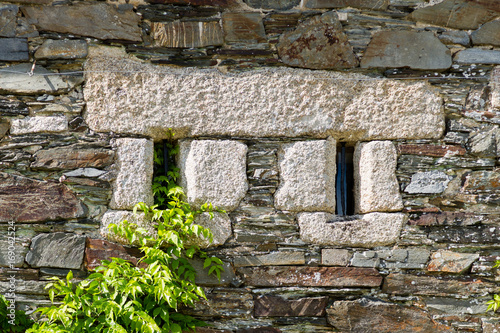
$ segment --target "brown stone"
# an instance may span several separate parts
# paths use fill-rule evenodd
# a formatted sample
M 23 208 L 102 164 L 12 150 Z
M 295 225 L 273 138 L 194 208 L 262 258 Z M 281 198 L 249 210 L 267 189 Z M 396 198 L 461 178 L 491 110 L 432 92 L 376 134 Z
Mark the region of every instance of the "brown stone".
M 85 265 L 88 270 L 92 270 L 101 265 L 101 260 L 106 260 L 111 261 L 112 257 L 120 258 L 128 261 L 135 265 L 137 265 L 139 258 L 143 256 L 137 248 L 131 248 L 122 246 L 122 245 L 104 240 L 87 238 L 85 253 Z
M 69 146 L 67 147 L 61 147 L 42 150 L 37 151 L 34 156 L 35 160 L 31 165 L 31 168 L 47 169 L 52 170 L 74 169 L 90 167 L 101 168 L 113 163 L 114 153 L 112 150 L 96 148 L 80 148 L 77 146 Z
M 52 6 L 22 7 L 23 14 L 41 31 L 51 31 L 55 32 L 73 34 L 81 36 L 87 36 L 105 40 L 120 40 L 137 42 L 142 40 L 141 35 L 141 31 L 138 25 L 140 17 L 131 10 L 118 10 L 115 6 L 104 3 L 96 3 L 92 4 L 83 4 L 68 6 Z
M 223 38 L 222 30 L 218 22 L 194 22 L 190 21 L 186 22 L 180 21 L 173 21 L 175 22 L 163 23 L 152 22 L 151 35 L 154 40 L 154 45 L 158 47 L 185 48 L 192 48 L 222 45 L 224 41 Z
M 28 269 L 18 268 L 14 270 L 9 268 L 0 267 L 0 281 L 8 281 L 13 275 L 16 279 L 27 280 L 38 280 L 39 278 L 39 271 L 35 269 Z
M 389 0 L 304 0 L 304 7 L 313 9 L 330 8 L 338 8 L 349 7 L 365 9 L 382 10 L 386 10 L 389 4 Z
M 481 25 L 491 20 L 499 15 L 500 11 L 500 3 L 496 0 L 477 0 L 473 1 L 467 0 L 446 0 L 437 4 L 415 10 L 409 17 L 414 21 L 424 22 L 430 24 L 465 30 L 470 29 L 476 29 Z
M 21 3 L 24 4 L 34 4 L 38 5 L 47 4 L 51 4 L 53 0 L 4 0 L 3 2 Z
M 471 38 L 474 45 L 487 45 L 500 46 L 500 19 L 498 19 L 487 23 L 482 26 L 477 30 L 471 34 Z
M 10 123 L 6 120 L 0 120 L 0 139 L 3 138 L 9 129 L 10 127 Z
M 431 260 L 427 268 L 428 271 L 436 271 L 452 273 L 462 273 L 468 270 L 472 265 L 479 257 L 479 254 L 461 253 L 443 250 L 439 250 L 431 255 Z
M 434 296 L 465 295 L 498 292 L 500 287 L 496 287 L 494 283 L 484 282 L 479 279 L 445 279 L 428 276 L 421 276 L 391 273 L 384 279 L 384 283 L 382 289 L 383 292 L 395 295 L 419 295 Z
M 231 43 L 262 43 L 267 41 L 261 14 L 259 13 L 224 13 L 222 16 L 223 27 L 225 36 L 225 41 Z
M 35 59 L 73 59 L 84 58 L 87 56 L 88 50 L 87 44 L 85 40 L 52 40 L 48 39 L 39 47 L 35 53 Z
M 440 212 L 438 213 L 426 213 L 414 218 L 410 218 L 408 224 L 411 225 L 425 226 L 442 225 L 476 225 L 487 219 L 485 215 L 478 215 L 470 213 L 458 212 Z
M 401 154 L 419 155 L 428 156 L 438 157 L 451 156 L 462 156 L 466 154 L 466 149 L 460 146 L 452 145 L 442 145 L 420 144 L 399 144 L 398 147 L 398 153 Z
M 465 175 L 465 181 L 462 190 L 466 193 L 500 193 L 500 169 L 490 171 L 474 171 L 469 173 Z
M 447 69 L 451 66 L 452 62 L 451 54 L 449 50 L 432 32 L 424 31 L 393 31 L 389 30 L 375 33 L 370 42 L 361 60 L 361 67 L 366 68 L 402 68 L 407 67 L 418 70 L 443 70 Z
M 64 185 L 52 182 L 41 181 L 5 173 L 0 173 L 0 222 L 14 221 L 19 222 L 34 222 L 75 218 L 84 216 L 84 207 L 72 192 Z
M 232 4 L 233 4 L 237 1 L 234 0 L 145 0 L 149 3 L 156 4 L 176 4 L 183 5 L 204 6 L 226 6 Z
M 448 332 L 455 332 L 452 328 L 435 322 L 429 314 L 416 307 L 410 307 L 392 303 L 388 303 L 376 300 L 361 299 L 354 301 L 337 301 L 331 307 L 327 309 L 327 318 L 329 323 L 341 332 L 372 333 L 411 333 L 416 332 L 425 333 Z
M 312 297 L 289 300 L 276 296 L 264 295 L 258 297 L 255 301 L 255 310 L 254 315 L 257 317 L 314 317 L 324 316 L 326 306 L 328 301 L 328 297 Z
M 336 267 L 316 267 L 294 266 L 272 266 L 266 267 L 240 268 L 236 271 L 245 277 L 245 284 L 249 286 L 268 287 L 274 286 L 279 287 L 290 286 L 299 287 L 297 286 L 336 287 L 379 287 L 382 281 L 382 277 L 376 269 L 370 268 Z
M 307 20 L 303 23 L 299 24 L 295 30 L 284 33 L 281 37 L 277 46 L 279 56 L 282 62 L 291 66 L 315 69 L 331 69 L 352 68 L 357 67 L 359 63 L 347 38 L 342 29 L 341 24 L 335 12 L 328 12 Z
M 194 308 L 187 308 L 182 310 L 182 313 L 199 317 L 222 317 L 227 318 L 231 317 L 248 318 L 252 317 L 254 306 L 254 302 L 252 294 L 249 289 L 231 288 L 217 288 L 217 289 L 205 291 L 207 299 L 196 302 Z

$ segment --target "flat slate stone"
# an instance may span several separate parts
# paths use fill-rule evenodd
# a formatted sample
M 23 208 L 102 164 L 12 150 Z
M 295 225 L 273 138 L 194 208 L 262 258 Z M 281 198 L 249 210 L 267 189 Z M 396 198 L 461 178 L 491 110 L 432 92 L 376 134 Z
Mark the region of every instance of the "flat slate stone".
M 27 105 L 23 102 L 19 100 L 9 98 L 5 97 L 1 96 L 3 97 L 0 97 L 0 116 L 12 116 L 25 115 L 29 115 L 29 109 Z
M 127 247 L 111 242 L 105 240 L 93 239 L 87 238 L 85 252 L 85 267 L 89 270 L 93 270 L 102 264 L 102 260 L 112 261 L 112 257 L 120 258 L 128 261 L 137 266 L 139 258 L 143 256 L 139 249 L 135 248 Z
M 0 235 L 0 246 L 4 250 L 0 252 L 0 267 L 23 267 L 25 255 L 28 253 L 29 247 L 29 240 L 26 241 L 20 237 L 16 237 L 13 245 L 12 240 L 7 237 L 7 232 L 5 232 L 4 235 Z M 9 255 L 10 250 L 15 253 L 14 258 Z M 12 250 L 12 244 L 14 247 Z
M 267 42 L 265 31 L 261 14 L 259 13 L 224 13 L 222 16 L 222 20 L 224 31 L 225 41 L 229 43 L 258 43 Z
M 416 173 L 412 175 L 410 184 L 405 188 L 405 192 L 413 194 L 417 193 L 430 194 L 434 194 L 441 193 L 445 191 L 449 182 L 451 181 L 452 177 L 447 175 L 441 171 L 434 170 L 429 172 L 422 172 Z
M 382 31 L 376 33 L 372 38 L 361 60 L 361 68 L 400 68 L 407 67 L 418 70 L 444 70 L 451 67 L 452 61 L 450 50 L 431 32 L 423 31 Z
M 10 127 L 10 123 L 8 121 L 4 120 L 0 120 L 0 139 L 3 138 L 9 129 Z
M 245 1 L 249 6 L 253 8 L 270 9 L 283 10 L 287 10 L 299 5 L 300 4 L 300 0 L 245 0 Z
M 48 39 L 38 48 L 34 55 L 36 59 L 72 59 L 85 58 L 88 53 L 88 48 L 86 40 L 52 40 Z
M 471 34 L 471 38 L 474 45 L 487 45 L 500 46 L 500 19 L 495 20 L 485 24 Z
M 256 317 L 319 317 L 324 316 L 326 306 L 328 301 L 328 297 L 310 297 L 288 300 L 278 296 L 263 295 L 256 298 L 255 303 L 255 308 L 254 313 Z
M 476 29 L 481 25 L 493 19 L 499 15 L 500 11 L 500 3 L 496 0 L 469 1 L 467 0 L 444 0 L 444 1 L 431 6 L 418 9 L 411 13 L 409 17 L 414 21 L 423 22 L 441 26 L 465 30 L 472 29 Z
M 468 270 L 472 265 L 479 257 L 479 254 L 469 253 L 460 253 L 444 250 L 439 250 L 431 255 L 431 260 L 428 265 L 427 268 L 428 271 L 435 271 L 453 273 L 462 273 Z
M 30 250 L 26 256 L 26 261 L 32 268 L 45 267 L 76 269 L 80 269 L 83 262 L 85 251 L 85 237 L 73 234 L 58 232 L 55 233 L 43 234 L 38 235 L 32 239 Z
M 16 37 L 17 15 L 19 8 L 17 5 L 0 5 L 0 37 Z M 0 39 L 0 43 L 4 48 L 4 43 L 3 39 Z M 1 55 L 1 50 L 0 53 Z
M 81 4 L 69 6 L 64 5 L 60 6 L 26 6 L 21 8 L 24 15 L 31 22 L 41 31 L 48 31 L 71 34 L 82 36 L 87 36 L 105 40 L 120 40 L 137 42 L 142 41 L 141 34 L 141 30 L 139 26 L 140 17 L 130 9 L 125 10 L 117 9 L 115 6 L 104 3 L 94 3 L 92 4 Z
M 5 173 L 0 173 L 0 222 L 14 221 L 19 222 L 38 222 L 50 220 L 55 220 L 68 219 L 82 217 L 84 214 L 84 209 L 81 203 L 71 191 L 65 186 L 58 183 L 41 181 L 23 177 L 10 175 Z
M 154 41 L 154 45 L 158 47 L 183 48 L 195 48 L 213 45 L 214 46 L 222 45 L 224 41 L 222 30 L 218 22 L 211 22 L 173 21 L 175 22 L 163 23 L 153 22 L 151 35 Z
M 475 48 L 467 49 L 458 52 L 454 57 L 454 61 L 460 64 L 500 64 L 500 51 L 494 50 L 487 50 Z
M 445 31 L 439 34 L 438 37 L 442 43 L 447 44 L 457 44 L 465 46 L 469 46 L 470 42 L 470 38 L 468 33 L 465 31 L 457 31 L 451 30 L 453 31 Z
M 313 17 L 298 25 L 296 29 L 285 33 L 281 35 L 277 48 L 279 56 L 282 62 L 290 66 L 314 69 L 341 69 L 357 67 L 359 63 L 347 38 L 342 29 L 342 26 L 336 13 L 332 11 Z
M 454 328 L 437 323 L 433 320 L 431 315 L 416 307 L 403 306 L 398 304 L 385 302 L 377 300 L 364 298 L 354 301 L 335 301 L 332 306 L 327 309 L 327 318 L 329 323 L 341 332 L 388 333 L 408 333 L 419 332 L 424 333 L 447 332 L 455 332 Z
M 303 6 L 306 8 L 314 9 L 331 8 L 340 8 L 349 7 L 365 9 L 382 10 L 386 10 L 389 4 L 389 0 L 305 0 Z
M 31 168 L 54 170 L 74 169 L 91 167 L 100 168 L 107 166 L 113 163 L 114 153 L 111 149 L 89 148 L 85 148 L 78 146 L 66 146 L 55 148 L 45 149 L 37 151 L 34 155 L 35 160 L 31 164 Z
M 431 138 L 440 138 L 445 128 L 442 99 L 427 82 L 413 82 L 389 80 L 358 80 L 369 78 L 363 75 L 326 71 L 313 71 L 289 68 L 271 68 L 235 73 L 223 74 L 215 70 L 205 70 L 188 68 L 180 69 L 148 65 L 129 60 L 104 57 L 87 59 L 87 78 L 84 90 L 87 106 L 84 116 L 87 124 L 93 131 L 137 134 L 152 137 L 155 141 L 166 138 L 166 132 L 170 127 L 178 138 L 190 136 L 289 137 L 311 136 L 317 138 L 335 137 L 350 141 Z M 124 71 L 138 71 L 134 76 L 122 73 Z M 107 73 L 96 73 L 92 71 L 103 71 Z
M 83 81 L 83 76 L 65 75 L 58 75 L 40 66 L 36 66 L 33 77 L 26 74 L 31 71 L 32 65 L 30 64 L 20 64 L 4 68 L 2 69 L 10 72 L 0 72 L 0 92 L 8 94 L 26 94 L 30 95 L 35 94 L 58 94 L 68 92 Z
M 0 38 L 0 61 L 25 61 L 29 60 L 29 56 L 27 39 L 21 38 Z

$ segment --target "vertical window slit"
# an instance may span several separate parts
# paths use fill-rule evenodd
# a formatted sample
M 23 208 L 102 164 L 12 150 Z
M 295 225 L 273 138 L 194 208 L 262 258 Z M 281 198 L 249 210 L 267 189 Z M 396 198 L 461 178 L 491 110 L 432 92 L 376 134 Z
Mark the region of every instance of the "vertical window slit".
M 354 149 L 350 146 L 346 146 L 346 142 L 342 142 L 337 148 L 337 163 L 336 186 L 336 214 L 341 216 L 352 215 L 354 214 L 354 198 L 353 189 L 354 185 L 353 158 Z

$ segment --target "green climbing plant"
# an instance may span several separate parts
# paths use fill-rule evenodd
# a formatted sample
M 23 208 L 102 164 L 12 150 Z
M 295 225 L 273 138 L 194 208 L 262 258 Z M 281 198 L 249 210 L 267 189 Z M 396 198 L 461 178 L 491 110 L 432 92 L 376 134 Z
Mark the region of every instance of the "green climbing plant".
M 193 238 L 213 239 L 210 230 L 194 223 L 195 217 L 204 212 L 213 213 L 214 209 L 210 204 L 206 204 L 196 211 L 184 200 L 184 193 L 181 187 L 176 184 L 179 170 L 172 166 L 165 176 L 158 167 L 155 173 L 153 189 L 155 196 L 155 203 L 151 207 L 141 202 L 134 207 L 134 213 L 143 212 L 150 221 L 155 230 L 153 234 L 133 223 L 124 221 L 117 225 L 110 225 L 110 231 L 126 239 L 132 244 L 138 244 L 144 255 L 136 266 L 122 259 L 114 258 L 110 261 L 105 261 L 85 280 L 76 284 L 72 282 L 73 277 L 71 271 L 64 280 L 56 278 L 47 286 L 53 306 L 38 309 L 44 319 L 32 327 L 27 333 L 69 332 L 74 333 L 83 332 L 90 333 L 111 332 L 129 333 L 133 332 L 150 333 L 168 332 L 179 333 L 205 324 L 201 321 L 178 311 L 182 306 L 192 307 L 196 301 L 206 298 L 204 290 L 195 283 L 196 272 L 191 263 L 196 256 L 204 261 L 204 267 L 220 278 L 220 274 L 223 270 L 221 260 L 215 257 L 210 257 L 192 242 Z M 158 147 L 155 151 L 155 165 L 164 164 L 162 147 Z M 170 139 L 167 145 L 171 156 L 179 150 Z
M 0 294 L 0 332 L 8 333 L 25 332 L 28 328 L 32 326 L 33 322 L 31 318 L 23 311 L 16 310 L 11 308 L 10 303 L 6 298 L 6 297 Z
M 493 297 L 493 299 L 485 303 L 488 305 L 487 310 L 487 311 L 491 311 L 496 312 L 500 307 L 500 295 L 496 294 L 494 294 Z M 493 268 L 499 268 L 500 266 L 500 260 L 497 260 L 494 265 Z

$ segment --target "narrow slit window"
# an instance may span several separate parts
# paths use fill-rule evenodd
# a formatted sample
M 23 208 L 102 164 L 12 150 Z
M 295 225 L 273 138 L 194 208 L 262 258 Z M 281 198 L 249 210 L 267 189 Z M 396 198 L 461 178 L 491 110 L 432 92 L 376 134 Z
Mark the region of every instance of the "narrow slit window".
M 343 142 L 337 148 L 337 163 L 336 186 L 336 214 L 341 216 L 354 215 L 354 195 L 353 191 L 354 185 L 353 159 L 354 149 L 352 146 L 347 146 L 345 142 Z

